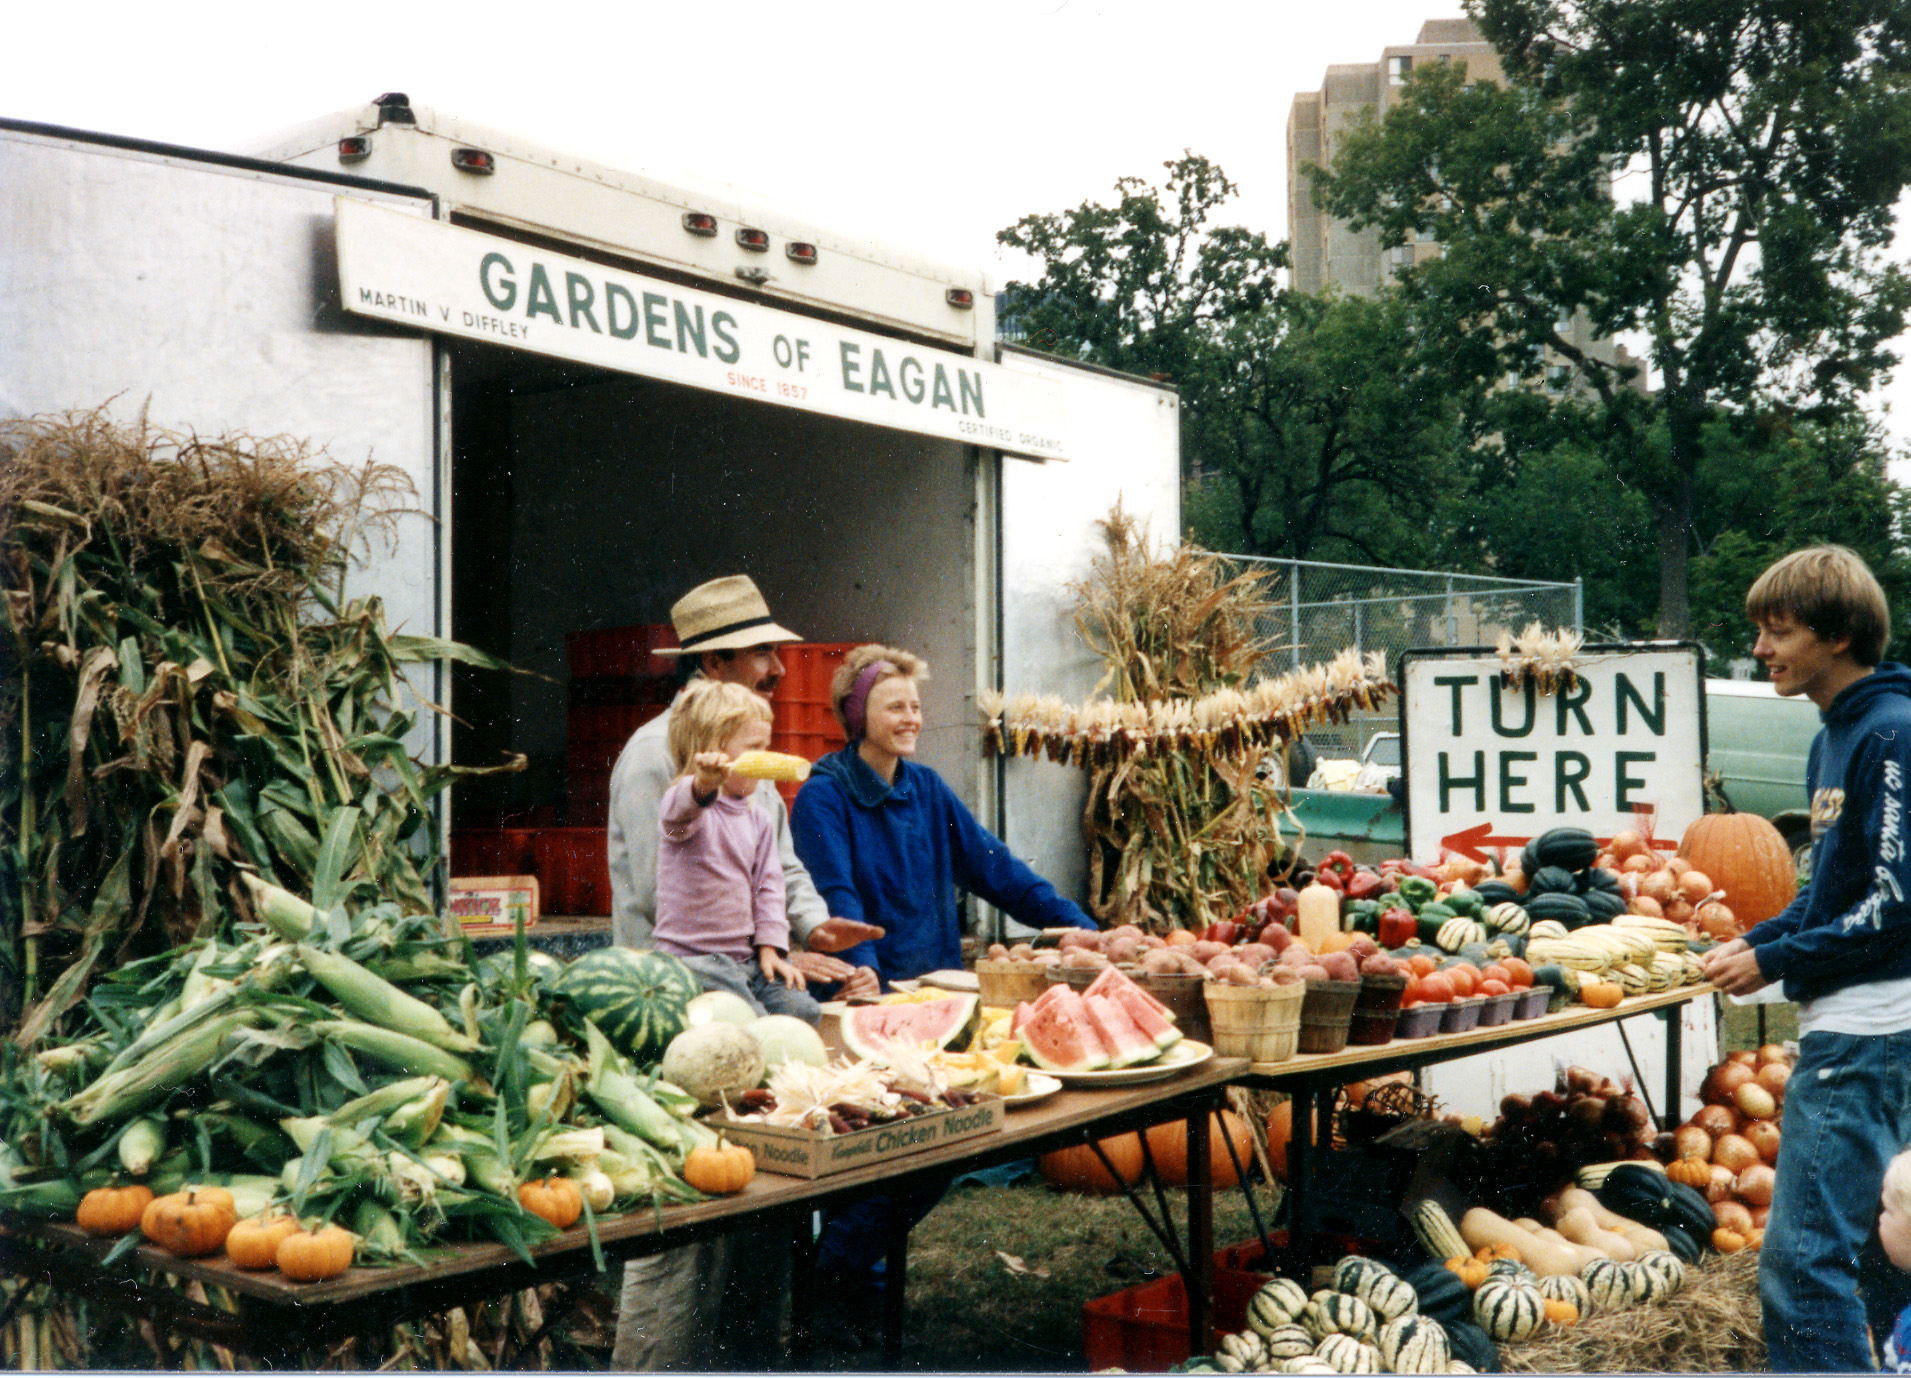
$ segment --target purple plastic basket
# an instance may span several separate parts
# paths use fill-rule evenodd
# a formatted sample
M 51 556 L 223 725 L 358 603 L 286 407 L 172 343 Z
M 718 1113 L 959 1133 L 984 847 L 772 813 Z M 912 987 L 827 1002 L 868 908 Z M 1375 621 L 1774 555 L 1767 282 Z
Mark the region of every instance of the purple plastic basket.
M 1551 994 L 1551 987 L 1542 985 L 1532 987 L 1516 993 L 1517 997 L 1513 1015 L 1514 1020 L 1528 1020 L 1540 1017 L 1547 1013 Z
M 1485 998 L 1477 996 L 1453 1000 L 1448 1006 L 1442 1021 L 1441 1033 L 1457 1033 L 1471 1031 L 1478 1026 Z
M 1508 991 L 1504 993 L 1484 997 L 1478 1023 L 1480 1027 L 1491 1027 L 1503 1025 L 1511 1021 L 1515 1006 L 1520 997 L 1518 992 Z
M 1440 1032 L 1444 1015 L 1450 1007 L 1447 1003 L 1423 1003 L 1400 1009 L 1394 1031 L 1394 1037 L 1401 1039 L 1424 1038 Z

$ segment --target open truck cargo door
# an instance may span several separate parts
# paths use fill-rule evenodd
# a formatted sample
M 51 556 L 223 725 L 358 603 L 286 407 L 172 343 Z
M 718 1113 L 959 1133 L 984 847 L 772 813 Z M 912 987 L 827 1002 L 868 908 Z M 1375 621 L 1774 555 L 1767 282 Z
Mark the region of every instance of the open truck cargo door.
M 114 419 L 172 430 L 296 437 L 349 466 L 371 459 L 404 471 L 417 491 L 389 549 L 374 540 L 369 562 L 348 576 L 347 594 L 378 594 L 393 630 L 446 636 L 448 604 L 439 534 L 444 513 L 436 357 L 431 337 L 350 316 L 341 309 L 333 234 L 335 197 L 343 193 L 408 217 L 431 218 L 434 200 L 425 193 L 197 151 L 0 120 L 0 335 L 0 415 L 16 417 L 107 407 Z M 410 749 L 425 760 L 443 760 L 449 740 L 437 715 L 425 714 Z M 414 688 L 436 703 L 447 701 L 441 668 L 415 671 Z

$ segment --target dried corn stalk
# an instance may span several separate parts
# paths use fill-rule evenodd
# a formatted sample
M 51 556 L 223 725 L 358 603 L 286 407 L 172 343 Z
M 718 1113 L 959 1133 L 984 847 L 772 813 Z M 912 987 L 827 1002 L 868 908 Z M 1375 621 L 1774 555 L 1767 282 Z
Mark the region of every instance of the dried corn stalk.
M 1117 506 L 1102 524 L 1108 552 L 1096 560 L 1090 579 L 1077 586 L 1077 627 L 1104 659 L 1103 696 L 1077 706 L 1051 696 L 992 697 L 983 703 L 985 749 L 994 753 L 1043 757 L 1091 772 L 1085 823 L 1090 845 L 1090 909 L 1107 924 L 1130 922 L 1152 930 L 1199 927 L 1237 912 L 1262 894 L 1287 855 L 1279 823 L 1284 801 L 1264 768 L 1308 727 L 1378 706 L 1391 691 L 1382 657 L 1345 652 L 1331 663 L 1268 679 L 1254 678 L 1272 648 L 1255 630 L 1270 608 L 1269 575 L 1255 571 L 1228 579 L 1220 559 L 1186 547 L 1153 555 L 1144 529 Z
M 0 688 L 0 808 L 12 837 L 0 890 L 0 1029 L 27 1008 L 18 1032 L 24 1042 L 47 1031 L 102 965 L 167 948 L 249 912 L 235 875 L 245 867 L 331 905 L 356 893 L 432 908 L 427 883 L 437 862 L 428 801 L 465 770 L 416 763 L 402 745 L 424 705 L 405 682 L 406 667 L 447 658 L 504 668 L 457 643 L 391 633 L 376 598 L 346 599 L 343 577 L 356 552 L 391 529 L 411 491 L 404 473 L 386 465 L 342 466 L 292 438 L 203 437 L 114 424 L 103 412 L 0 423 L 0 578 L 15 673 Z M 322 843 L 347 809 L 359 810 L 330 847 Z

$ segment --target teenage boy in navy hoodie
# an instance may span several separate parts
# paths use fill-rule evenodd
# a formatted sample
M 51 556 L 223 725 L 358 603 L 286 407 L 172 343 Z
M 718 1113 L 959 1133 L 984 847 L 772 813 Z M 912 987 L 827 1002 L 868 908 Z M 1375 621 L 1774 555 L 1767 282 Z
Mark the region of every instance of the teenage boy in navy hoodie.
M 1787 1084 L 1776 1186 L 1761 1253 L 1760 1290 L 1771 1368 L 1778 1372 L 1874 1370 L 1867 1320 L 1884 1336 L 1907 1297 L 1904 1280 L 1880 1250 L 1875 1227 L 1885 1166 L 1911 1139 L 1911 736 L 1911 671 L 1880 661 L 1891 630 L 1886 600 L 1868 566 L 1848 548 L 1824 546 L 1794 552 L 1763 573 L 1747 594 L 1746 611 L 1759 629 L 1754 653 L 1781 696 L 1806 695 L 1819 707 L 1823 724 L 1807 760 L 1813 836 L 1810 882 L 1784 911 L 1705 956 L 1706 976 L 1727 994 L 1749 994 L 1776 980 L 1798 1007 L 1800 1057 Z

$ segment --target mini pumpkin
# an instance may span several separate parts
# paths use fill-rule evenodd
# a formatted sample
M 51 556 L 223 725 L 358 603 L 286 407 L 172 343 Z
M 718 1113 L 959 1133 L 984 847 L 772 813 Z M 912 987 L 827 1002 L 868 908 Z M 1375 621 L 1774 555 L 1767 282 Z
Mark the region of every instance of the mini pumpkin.
M 1579 1308 L 1573 1301 L 1550 1298 L 1543 1298 L 1542 1305 L 1546 1322 L 1556 1326 L 1564 1327 L 1574 1325 L 1579 1320 Z
M 573 1179 L 547 1175 L 544 1179 L 524 1183 L 518 1187 L 519 1202 L 526 1211 L 547 1221 L 560 1229 L 568 1228 L 578 1220 L 583 1210 L 582 1188 Z
M 233 1196 L 222 1188 L 189 1186 L 173 1193 L 155 1198 L 142 1212 L 140 1227 L 143 1233 L 156 1244 L 178 1257 L 202 1257 L 219 1251 L 236 1220 Z
M 351 1232 L 336 1224 L 327 1224 L 316 1230 L 297 1229 L 283 1238 L 278 1245 L 275 1258 L 279 1271 L 291 1280 L 307 1282 L 318 1281 L 341 1274 L 351 1266 L 355 1250 L 355 1239 Z
M 82 1198 L 76 1213 L 76 1222 L 90 1236 L 120 1236 L 138 1228 L 146 1208 L 154 1199 L 154 1192 L 142 1183 L 125 1186 L 107 1186 L 91 1190 Z
M 1670 1180 L 1704 1191 L 1709 1186 L 1712 1177 L 1711 1166 L 1706 1160 L 1696 1155 L 1687 1155 L 1668 1165 L 1665 1173 Z
M 1614 1008 L 1623 1000 L 1625 992 L 1619 983 L 1608 981 L 1590 981 L 1581 985 L 1578 993 L 1582 1002 L 1591 1008 L 1604 1009 Z
M 228 1259 L 238 1268 L 250 1270 L 266 1270 L 276 1266 L 278 1247 L 283 1240 L 300 1229 L 298 1221 L 292 1215 L 262 1215 L 235 1222 L 226 1236 L 225 1248 Z
M 1484 1259 L 1475 1257 L 1470 1258 L 1454 1257 L 1446 1260 L 1444 1266 L 1450 1271 L 1456 1274 L 1469 1290 L 1477 1289 L 1488 1277 L 1488 1264 Z
M 754 1177 L 756 1171 L 755 1156 L 750 1148 L 720 1139 L 716 1145 L 703 1145 L 693 1149 L 687 1154 L 682 1172 L 683 1180 L 697 1190 L 712 1195 L 727 1195 L 741 1192 Z

